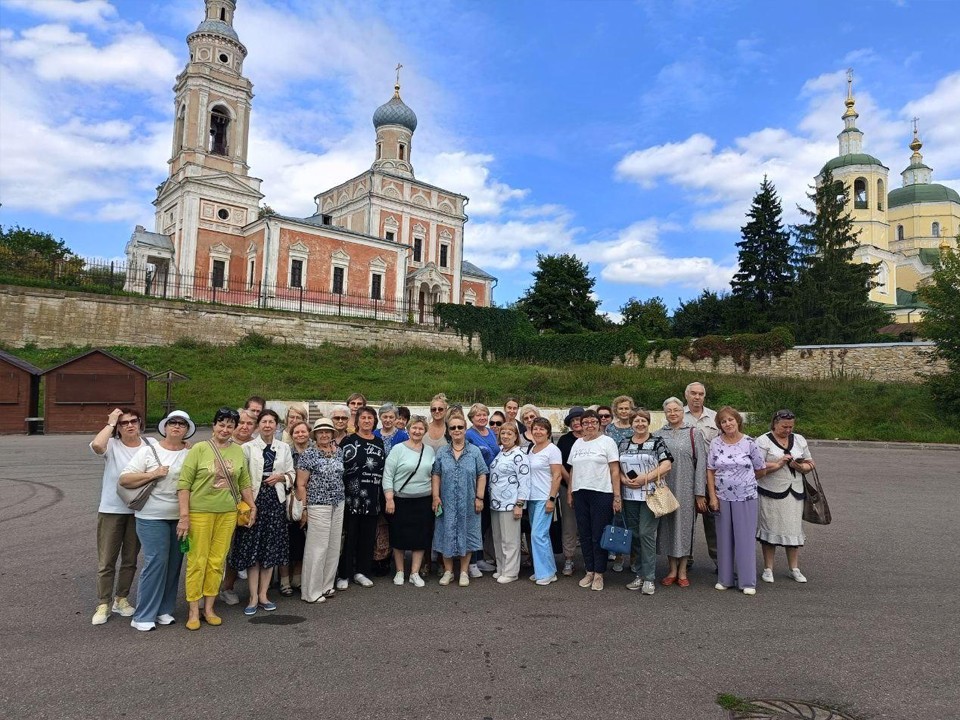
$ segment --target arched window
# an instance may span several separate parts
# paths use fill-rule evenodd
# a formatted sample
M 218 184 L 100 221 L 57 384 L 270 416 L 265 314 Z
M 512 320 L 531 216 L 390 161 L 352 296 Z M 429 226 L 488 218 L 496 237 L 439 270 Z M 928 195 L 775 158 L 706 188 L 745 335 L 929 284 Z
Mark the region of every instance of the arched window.
M 210 137 L 209 150 L 212 154 L 226 156 L 229 154 L 228 140 L 228 130 L 230 122 L 230 117 L 228 111 L 223 106 L 215 106 L 211 112 L 210 121 Z
M 399 143 L 399 151 L 398 156 L 401 161 L 405 161 L 405 153 L 406 149 L 405 145 L 401 143 L 400 145 Z
M 940 223 L 937 221 L 933 221 L 931 229 L 931 233 L 933 237 L 940 237 Z
M 376 146 L 376 159 L 379 160 L 382 158 L 382 146 L 380 142 L 378 142 Z
M 175 125 L 174 150 L 177 152 L 183 149 L 184 143 L 185 109 L 185 105 L 181 105 L 180 109 L 178 113 Z
M 860 177 L 855 180 L 854 187 L 854 209 L 868 209 L 867 188 L 867 182 L 865 178 Z
M 904 239 L 904 229 L 902 225 L 897 225 L 897 231 L 896 229 L 897 237 L 897 241 L 901 243 Z
M 226 21 L 226 12 L 225 8 L 221 8 L 220 13 L 220 20 L 222 21 Z
M 882 179 L 877 179 L 877 210 L 882 211 L 884 208 L 884 199 L 885 195 L 884 188 L 884 183 Z

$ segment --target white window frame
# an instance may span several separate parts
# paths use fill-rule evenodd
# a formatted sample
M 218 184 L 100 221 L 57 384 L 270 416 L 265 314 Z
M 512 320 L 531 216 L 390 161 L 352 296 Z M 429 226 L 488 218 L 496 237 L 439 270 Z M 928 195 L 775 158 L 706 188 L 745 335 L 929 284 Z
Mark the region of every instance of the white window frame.
M 375 275 L 380 275 L 380 295 L 379 300 L 385 300 L 385 284 L 387 269 L 387 263 L 382 257 L 378 256 L 369 262 L 369 274 L 367 287 L 370 298 L 374 300 L 373 291 L 373 279 Z
M 349 275 L 350 257 L 343 250 L 338 250 L 331 255 L 331 265 L 329 287 L 331 293 L 335 293 L 334 284 L 334 268 L 340 268 L 343 270 L 343 294 L 348 294 L 349 290 Z
M 292 274 L 293 262 L 296 260 L 302 261 L 301 286 L 305 288 L 307 284 L 308 271 L 309 249 L 299 241 L 289 248 L 288 253 L 287 278 L 287 284 L 288 288 L 293 288 L 292 279 Z
M 222 287 L 217 289 L 229 290 L 230 266 L 230 261 L 232 252 L 230 248 L 220 243 L 210 249 L 209 254 L 207 283 L 209 288 L 214 288 L 213 279 L 214 261 L 220 261 L 224 262 L 224 282 Z

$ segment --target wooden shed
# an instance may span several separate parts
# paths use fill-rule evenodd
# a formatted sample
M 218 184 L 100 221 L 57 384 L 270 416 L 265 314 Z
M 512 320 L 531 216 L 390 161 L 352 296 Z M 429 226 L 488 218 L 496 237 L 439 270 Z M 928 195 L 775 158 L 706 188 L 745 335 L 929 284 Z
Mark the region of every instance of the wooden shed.
M 42 370 L 0 349 L 0 434 L 27 434 L 36 423 L 39 404 L 40 379 Z
M 110 412 L 117 407 L 135 408 L 146 418 L 146 396 L 148 372 L 101 349 L 94 349 L 43 372 L 45 384 L 44 399 L 44 433 L 95 432 L 103 427 Z

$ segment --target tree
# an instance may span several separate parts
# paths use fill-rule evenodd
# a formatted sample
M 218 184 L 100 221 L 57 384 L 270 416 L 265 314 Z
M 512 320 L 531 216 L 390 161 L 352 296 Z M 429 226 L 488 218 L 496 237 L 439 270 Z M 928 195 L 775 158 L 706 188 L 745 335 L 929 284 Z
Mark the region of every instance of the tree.
M 599 329 L 602 325 L 597 314 L 598 302 L 590 296 L 596 281 L 589 276 L 587 265 L 573 254 L 544 255 L 537 253 L 538 269 L 533 273 L 534 283 L 517 302 L 517 308 L 526 314 L 539 331 L 548 330 L 560 333 L 573 333 Z
M 853 343 L 873 340 L 878 329 L 890 322 L 890 314 L 869 299 L 869 290 L 875 286 L 876 265 L 853 261 L 859 246 L 851 215 L 846 209 L 849 190 L 842 182 L 834 181 L 830 170 L 825 170 L 821 185 L 807 196 L 814 204 L 813 210 L 797 207 L 807 221 L 794 227 L 797 281 L 790 302 L 790 313 L 796 337 L 799 343 Z
M 644 301 L 640 301 L 632 297 L 619 308 L 623 318 L 622 325 L 635 327 L 645 338 L 656 339 L 671 337 L 671 326 L 666 305 L 661 297 L 655 297 Z
M 789 296 L 794 276 L 791 262 L 793 254 L 789 233 L 783 228 L 781 203 L 774 186 L 765 176 L 759 191 L 755 196 L 747 216 L 750 220 L 741 229 L 742 240 L 736 244 L 739 249 L 738 263 L 739 268 L 731 283 L 735 312 L 730 318 L 739 332 L 765 332 L 782 320 L 783 302 Z
M 933 357 L 946 360 L 949 371 L 947 376 L 934 376 L 930 378 L 929 384 L 937 401 L 960 414 L 960 340 L 960 250 L 946 247 L 941 250 L 940 258 L 932 275 L 918 287 L 918 297 L 929 306 L 920 323 L 920 335 L 937 343 Z M 960 232 L 955 239 L 960 247 Z
M 672 328 L 674 337 L 701 337 L 705 335 L 718 334 L 725 332 L 727 328 L 731 305 L 730 296 L 726 294 L 721 295 L 709 290 L 704 290 L 698 297 L 685 303 L 681 302 L 672 319 Z
M 17 226 L 10 228 L 0 227 L 0 272 L 17 277 L 47 277 L 55 274 L 59 275 L 75 273 L 84 266 L 83 260 L 73 254 L 63 241 L 55 238 L 52 234 Z

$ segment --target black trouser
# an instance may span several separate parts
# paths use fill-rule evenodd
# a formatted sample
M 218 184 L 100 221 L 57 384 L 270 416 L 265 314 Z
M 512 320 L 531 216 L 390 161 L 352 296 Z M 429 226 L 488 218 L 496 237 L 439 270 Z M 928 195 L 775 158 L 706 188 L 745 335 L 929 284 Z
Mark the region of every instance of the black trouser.
M 350 579 L 356 574 L 362 574 L 368 577 L 372 574 L 373 556 L 375 547 L 378 518 L 377 514 L 361 515 L 346 513 L 344 521 L 345 538 L 338 570 L 338 577 L 344 579 Z
M 599 546 L 605 528 L 613 519 L 613 494 L 584 489 L 573 492 L 575 513 L 586 572 L 604 573 L 607 568 L 608 552 Z

